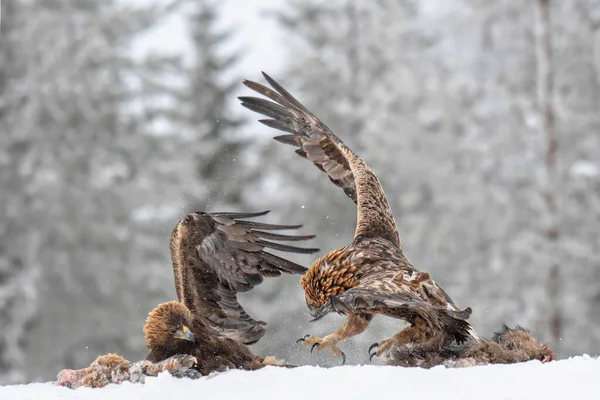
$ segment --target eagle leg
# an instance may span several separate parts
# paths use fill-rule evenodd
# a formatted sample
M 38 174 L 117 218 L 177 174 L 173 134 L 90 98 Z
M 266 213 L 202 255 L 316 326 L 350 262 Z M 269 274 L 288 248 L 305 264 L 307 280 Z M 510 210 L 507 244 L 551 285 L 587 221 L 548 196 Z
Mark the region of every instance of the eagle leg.
M 320 350 L 327 348 L 331 349 L 334 355 L 342 358 L 343 363 L 345 363 L 346 358 L 344 353 L 336 347 L 337 344 L 363 332 L 367 328 L 374 315 L 365 313 L 350 313 L 346 321 L 342 326 L 332 333 L 322 338 L 320 338 L 310 335 L 306 335 L 297 341 L 309 346 L 311 346 L 311 352 L 316 347 Z
M 447 338 L 442 334 L 436 334 L 425 320 L 420 317 L 415 317 L 410 326 L 403 329 L 389 339 L 374 343 L 368 349 L 370 360 L 371 362 L 375 356 L 379 358 L 388 358 L 392 349 L 397 347 L 427 344 L 434 347 L 441 347 L 447 344 Z
M 368 350 L 369 354 L 369 360 L 372 361 L 374 357 L 381 358 L 385 358 L 389 354 L 391 349 L 396 347 L 408 345 L 408 343 L 402 343 L 402 341 L 397 339 L 398 334 L 393 337 L 379 342 L 374 343 L 370 346 Z

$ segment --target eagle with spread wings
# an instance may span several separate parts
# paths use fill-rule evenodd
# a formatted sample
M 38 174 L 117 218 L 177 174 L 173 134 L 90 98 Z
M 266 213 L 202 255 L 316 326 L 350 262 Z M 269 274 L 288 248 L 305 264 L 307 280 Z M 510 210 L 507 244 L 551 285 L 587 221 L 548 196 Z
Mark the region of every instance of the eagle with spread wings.
M 211 213 L 197 212 L 188 215 L 179 222 L 172 232 L 170 245 L 175 283 L 178 300 L 161 304 L 149 313 L 144 329 L 147 346 L 150 351 L 146 358 L 150 362 L 159 362 L 179 354 L 187 354 L 195 357 L 197 361 L 196 369 L 204 375 L 214 371 L 220 371 L 231 368 L 255 369 L 276 363 L 271 357 L 262 358 L 255 355 L 245 346 L 257 342 L 265 333 L 266 322 L 256 320 L 249 316 L 238 302 L 237 293 L 247 292 L 262 282 L 264 277 L 276 277 L 282 274 L 303 274 L 307 268 L 265 250 L 270 249 L 283 252 L 306 254 L 317 252 L 316 248 L 305 248 L 279 243 L 312 239 L 315 235 L 287 235 L 276 232 L 281 230 L 298 229 L 302 225 L 281 225 L 264 223 L 248 219 L 265 215 L 267 211 L 254 213 L 215 212 Z
M 339 139 L 330 129 L 272 78 L 263 73 L 271 88 L 252 81 L 243 81 L 246 86 L 270 100 L 254 97 L 240 97 L 242 106 L 268 117 L 259 121 L 286 134 L 274 137 L 276 141 L 296 147 L 295 153 L 310 161 L 328 176 L 357 206 L 357 223 L 353 241 L 348 245 L 330 252 L 316 261 L 300 279 L 310 313 L 318 320 L 332 311 L 349 316 L 342 327 L 322 338 L 308 335 L 299 340 L 305 344 L 322 349 L 329 348 L 335 356 L 345 357 L 337 344 L 365 330 L 376 313 L 408 321 L 410 325 L 391 338 L 373 345 L 368 352 L 383 358 L 387 356 L 392 348 L 420 343 L 443 346 L 454 341 L 461 343 L 470 340 L 479 341 L 478 335 L 467 321 L 472 309 L 460 310 L 442 288 L 436 284 L 427 272 L 421 272 L 411 265 L 403 254 L 399 233 L 387 198 L 379 181 L 369 166 Z

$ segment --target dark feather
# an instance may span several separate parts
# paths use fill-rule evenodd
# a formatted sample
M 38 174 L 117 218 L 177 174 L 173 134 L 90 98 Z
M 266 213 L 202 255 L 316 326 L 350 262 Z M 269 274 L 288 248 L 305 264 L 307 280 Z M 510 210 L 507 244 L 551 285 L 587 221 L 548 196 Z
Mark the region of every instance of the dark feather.
M 222 217 L 238 219 L 249 218 L 257 217 L 266 215 L 266 214 L 270 213 L 270 210 L 267 210 L 258 212 L 250 213 L 228 212 L 213 212 L 211 213 L 199 212 L 200 215 L 205 215 L 213 217 Z
M 313 239 L 316 235 L 285 235 L 272 233 L 268 232 L 264 232 L 253 230 L 252 232 L 258 236 L 262 238 L 273 240 L 288 241 L 300 241 Z
M 291 114 L 284 108 L 272 102 L 252 97 L 238 97 L 242 101 L 241 105 L 251 110 L 275 119 L 282 119 L 291 118 Z
M 301 142 L 300 141 L 296 136 L 292 135 L 281 135 L 273 138 L 275 140 L 281 143 L 291 145 L 296 147 L 300 147 L 301 146 Z
M 272 119 L 260 119 L 259 122 L 269 127 L 286 132 L 292 133 L 296 133 L 295 132 L 287 123 L 280 121 Z M 290 136 L 288 135 L 282 135 L 274 138 L 275 140 L 280 141 L 282 141 L 278 139 L 284 136 Z
M 294 253 L 307 254 L 312 254 L 320 250 L 316 248 L 301 248 L 294 246 L 287 245 L 276 243 L 260 240 L 259 239 L 256 243 L 264 247 L 270 248 L 276 250 Z
M 253 221 L 235 221 L 240 226 L 247 227 L 251 227 L 256 229 L 273 230 L 278 230 L 297 229 L 302 227 L 302 225 L 277 225 L 261 223 Z

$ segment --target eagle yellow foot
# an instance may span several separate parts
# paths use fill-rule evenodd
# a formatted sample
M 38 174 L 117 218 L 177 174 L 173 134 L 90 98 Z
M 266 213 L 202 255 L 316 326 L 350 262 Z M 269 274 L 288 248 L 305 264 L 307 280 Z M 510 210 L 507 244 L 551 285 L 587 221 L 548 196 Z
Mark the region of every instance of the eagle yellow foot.
M 342 358 L 342 365 L 344 365 L 346 361 L 346 357 L 344 353 L 335 345 L 336 343 L 331 341 L 326 338 L 319 338 L 308 334 L 303 337 L 297 340 L 296 343 L 301 343 L 308 346 L 311 346 L 311 354 L 316 347 L 320 351 L 327 348 L 331 350 L 334 356 Z

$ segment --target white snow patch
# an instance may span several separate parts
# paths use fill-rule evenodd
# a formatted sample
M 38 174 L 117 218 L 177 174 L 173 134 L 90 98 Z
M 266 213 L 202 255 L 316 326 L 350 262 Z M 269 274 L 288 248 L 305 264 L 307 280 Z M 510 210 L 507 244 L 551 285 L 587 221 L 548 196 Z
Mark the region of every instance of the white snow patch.
M 574 176 L 589 177 L 587 178 L 593 177 L 600 176 L 600 164 L 599 164 L 584 160 L 579 160 L 572 165 L 570 169 L 570 174 Z
M 376 366 L 347 366 L 328 369 L 310 366 L 289 369 L 269 367 L 256 371 L 244 371 L 234 370 L 196 380 L 174 378 L 165 372 L 155 378 L 147 378 L 146 384 L 132 384 L 112 385 L 99 389 L 81 388 L 74 390 L 55 386 L 51 383 L 39 383 L 0 387 L 0 399 L 22 400 L 29 399 L 124 399 L 128 400 L 141 399 L 147 400 L 172 398 L 183 399 L 214 399 L 307 400 L 341 398 L 345 400 L 358 399 L 396 398 L 425 400 L 430 399 L 487 399 L 535 399 L 600 398 L 600 359 L 584 356 L 542 364 L 538 361 L 509 365 L 494 365 L 455 369 L 440 367 L 429 369 Z

